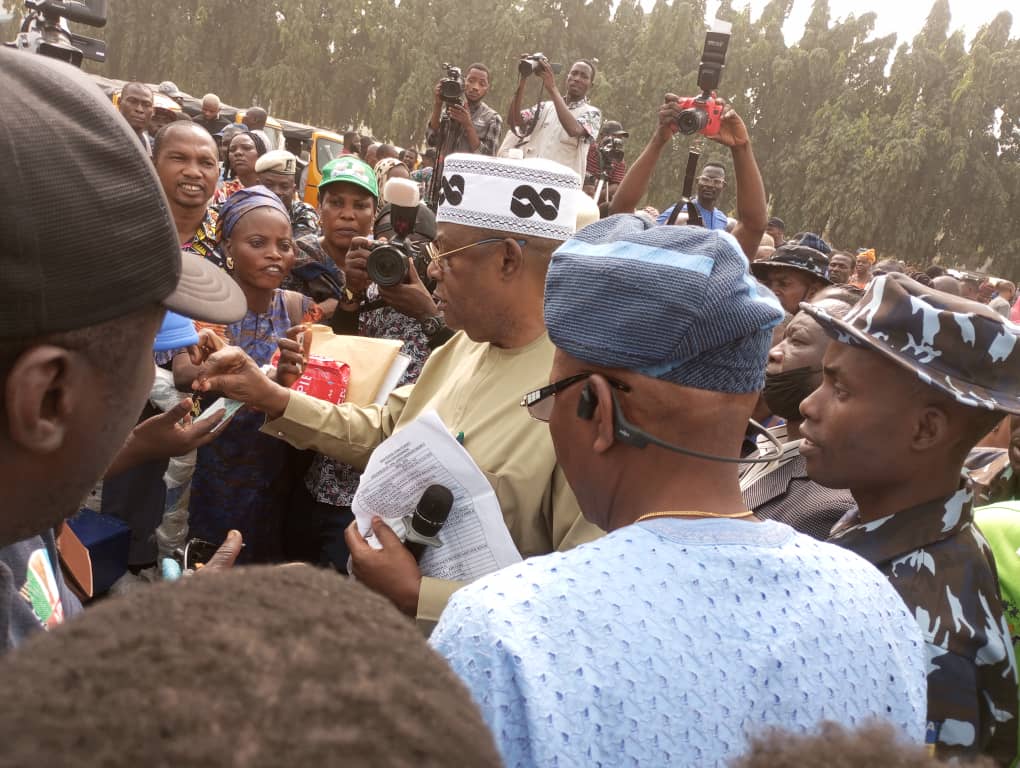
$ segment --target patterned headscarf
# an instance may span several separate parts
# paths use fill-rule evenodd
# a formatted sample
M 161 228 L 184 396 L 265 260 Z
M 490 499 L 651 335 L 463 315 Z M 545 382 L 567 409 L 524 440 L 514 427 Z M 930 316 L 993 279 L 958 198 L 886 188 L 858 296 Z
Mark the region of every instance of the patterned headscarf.
M 394 167 L 401 164 L 401 161 L 395 158 L 386 158 L 377 162 L 374 168 L 379 192 L 378 203 L 380 207 L 386 203 L 384 192 L 385 183 L 390 173 Z
M 277 195 L 263 185 L 255 185 L 235 191 L 220 207 L 217 233 L 218 239 L 221 243 L 228 239 L 237 223 L 245 214 L 257 208 L 264 207 L 271 207 L 279 211 L 290 222 L 290 213 L 284 206 Z

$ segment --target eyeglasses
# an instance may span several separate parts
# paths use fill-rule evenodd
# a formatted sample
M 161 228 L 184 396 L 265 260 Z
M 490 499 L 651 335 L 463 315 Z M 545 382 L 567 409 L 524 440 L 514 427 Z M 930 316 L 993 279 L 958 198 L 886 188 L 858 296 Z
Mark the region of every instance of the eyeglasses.
M 426 245 L 425 250 L 431 264 L 436 264 L 442 272 L 448 271 L 448 256 L 479 245 L 503 242 L 504 238 L 493 238 L 488 238 L 454 249 L 448 251 L 440 252 L 437 246 L 431 242 Z M 519 239 L 514 241 L 521 247 L 527 244 L 527 240 Z
M 610 391 L 614 437 L 621 442 L 640 449 L 653 445 L 667 450 L 701 459 L 738 464 L 770 463 L 783 456 L 784 449 L 772 433 L 753 420 L 748 421 L 753 430 L 764 435 L 774 448 L 771 454 L 762 458 L 742 457 L 726 457 L 709 454 L 668 443 L 641 429 L 626 419 L 614 391 Z M 585 372 L 568 377 L 526 394 L 519 405 L 527 408 L 531 417 L 539 421 L 548 422 L 554 403 L 553 396 L 570 386 L 591 377 L 594 372 Z M 605 377 L 614 390 L 630 392 L 631 388 L 622 382 Z
M 522 399 L 520 405 L 527 408 L 530 416 L 538 421 L 549 422 L 554 402 L 553 396 L 571 386 L 592 376 L 593 372 L 585 372 L 568 377 L 526 394 Z M 625 392 L 629 392 L 631 387 L 621 382 L 607 378 L 608 383 L 616 389 Z

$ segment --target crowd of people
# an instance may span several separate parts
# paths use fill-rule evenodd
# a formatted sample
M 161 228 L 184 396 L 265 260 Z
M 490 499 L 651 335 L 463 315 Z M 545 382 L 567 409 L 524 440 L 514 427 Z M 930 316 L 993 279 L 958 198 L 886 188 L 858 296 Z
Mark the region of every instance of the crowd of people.
M 667 93 L 648 143 L 629 167 L 617 150 L 629 133 L 588 101 L 597 63 L 581 59 L 566 70 L 563 94 L 548 59 L 528 58 L 505 120 L 487 103 L 489 68 L 471 63 L 456 101 L 437 83 L 424 153 L 346 133 L 344 154 L 323 165 L 315 205 L 302 200 L 304 159 L 271 143 L 262 108 L 227 124 L 212 93 L 197 117 L 154 124 L 154 91 L 140 82 L 123 86 L 116 109 L 75 69 L 39 56 L 0 50 L 0 157 L 15 178 L 2 191 L 6 301 L 0 312 L 0 451 L 8 502 L 0 523 L 0 664 L 18 692 L 0 718 L 0 764 L 104 764 L 312 764 L 341 757 L 360 765 L 933 765 L 946 760 L 1010 766 L 1019 757 L 1017 643 L 1020 639 L 1020 307 L 1012 281 L 879 255 L 862 243 L 839 250 L 808 228 L 787 238 L 785 221 L 771 213 L 747 126 L 730 105 L 710 138 L 728 154 L 735 200 L 726 215 L 727 165 L 704 162 L 688 198 L 645 205 L 650 178 L 677 129 L 681 99 Z M 403 430 L 437 416 L 487 480 L 520 561 L 469 583 L 428 567 L 378 513 L 360 527 L 353 503 L 374 451 Z M 312 330 L 396 341 L 409 362 L 390 393 L 373 405 L 325 401 L 295 387 L 311 364 Z M 62 534 L 83 506 L 131 532 L 123 576 L 108 595 L 83 608 Z M 381 286 L 368 269 L 373 247 L 402 237 L 410 255 L 402 281 Z M 204 558 L 175 569 L 173 540 L 212 546 Z M 411 182 L 420 192 L 411 232 L 402 225 Z M 546 96 L 527 107 L 530 82 Z

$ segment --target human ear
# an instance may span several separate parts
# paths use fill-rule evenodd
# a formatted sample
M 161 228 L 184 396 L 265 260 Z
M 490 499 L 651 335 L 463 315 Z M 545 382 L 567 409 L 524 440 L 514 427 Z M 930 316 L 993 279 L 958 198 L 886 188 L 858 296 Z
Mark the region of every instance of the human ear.
M 503 242 L 504 248 L 502 256 L 501 269 L 504 278 L 509 278 L 519 273 L 523 269 L 524 263 L 524 254 L 518 242 L 512 238 L 504 238 Z
M 945 441 L 949 435 L 950 429 L 948 414 L 936 405 L 927 405 L 920 408 L 914 423 L 914 427 L 911 439 L 911 447 L 917 451 L 927 451 Z
M 592 445 L 594 452 L 598 454 L 606 453 L 615 443 L 615 422 L 611 387 L 604 377 L 597 375 L 593 375 L 586 384 L 586 388 L 594 402 L 590 409 L 591 419 L 595 428 L 595 439 Z
M 4 392 L 8 434 L 13 442 L 29 452 L 39 454 L 53 453 L 61 448 L 70 429 L 76 401 L 73 384 L 75 360 L 72 353 L 65 349 L 53 346 L 39 346 L 31 348 L 18 357 L 8 374 Z

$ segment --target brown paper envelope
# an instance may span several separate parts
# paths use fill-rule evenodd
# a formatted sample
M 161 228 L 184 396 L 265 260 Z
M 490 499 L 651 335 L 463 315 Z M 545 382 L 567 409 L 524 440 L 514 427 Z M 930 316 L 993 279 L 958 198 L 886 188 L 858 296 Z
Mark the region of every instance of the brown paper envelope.
M 309 330 L 313 334 L 310 353 L 350 365 L 351 376 L 346 401 L 365 407 L 373 403 L 380 388 L 403 345 L 400 340 L 380 339 L 347 335 L 335 335 L 328 326 L 312 325 Z

